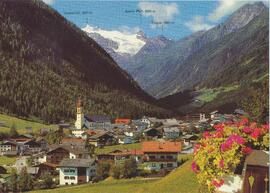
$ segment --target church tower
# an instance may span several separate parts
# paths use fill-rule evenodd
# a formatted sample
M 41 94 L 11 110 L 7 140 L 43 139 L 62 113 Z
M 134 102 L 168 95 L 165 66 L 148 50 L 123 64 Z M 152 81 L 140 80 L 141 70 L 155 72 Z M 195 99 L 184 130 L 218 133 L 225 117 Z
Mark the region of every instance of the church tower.
M 76 129 L 82 129 L 82 128 L 84 124 L 84 120 L 83 105 L 81 99 L 79 98 L 76 105 L 77 109 L 77 118 L 75 124 Z

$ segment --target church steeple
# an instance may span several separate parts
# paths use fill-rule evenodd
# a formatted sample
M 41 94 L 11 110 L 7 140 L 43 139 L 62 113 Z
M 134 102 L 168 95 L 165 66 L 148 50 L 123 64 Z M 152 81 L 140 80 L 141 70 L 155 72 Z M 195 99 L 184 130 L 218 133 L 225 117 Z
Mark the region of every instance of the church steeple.
M 77 101 L 76 108 L 77 106 L 77 114 L 82 114 L 83 112 L 83 105 L 81 100 L 80 97 Z
M 77 118 L 75 123 L 75 127 L 78 129 L 82 129 L 83 126 L 85 121 L 84 118 L 83 108 L 83 104 L 80 98 L 77 100 L 76 106 L 77 110 L 77 116 L 76 116 Z

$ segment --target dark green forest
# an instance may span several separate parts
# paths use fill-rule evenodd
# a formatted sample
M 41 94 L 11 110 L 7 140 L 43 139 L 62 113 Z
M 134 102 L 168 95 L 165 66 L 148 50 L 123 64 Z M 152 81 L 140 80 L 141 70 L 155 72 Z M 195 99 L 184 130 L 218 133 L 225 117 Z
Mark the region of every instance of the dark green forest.
M 54 123 L 64 120 L 69 121 L 75 118 L 75 106 L 77 98 L 81 97 L 85 105 L 85 112 L 89 114 L 105 114 L 113 116 L 136 117 L 144 115 L 166 116 L 171 115 L 171 112 L 159 106 L 154 99 L 141 90 L 137 84 L 125 71 L 121 70 L 108 54 L 91 39 L 79 29 L 69 22 L 56 12 L 40 1 L 34 0 L 24 1 L 4 1 L 0 1 L 0 112 L 28 118 L 33 117 L 40 119 L 47 123 Z

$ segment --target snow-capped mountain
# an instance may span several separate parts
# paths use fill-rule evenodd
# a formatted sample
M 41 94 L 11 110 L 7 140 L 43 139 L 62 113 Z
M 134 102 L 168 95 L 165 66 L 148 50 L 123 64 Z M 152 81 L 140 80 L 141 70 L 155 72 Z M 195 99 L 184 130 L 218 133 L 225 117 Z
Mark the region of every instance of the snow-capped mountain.
M 118 64 L 124 69 L 129 70 L 131 66 L 147 54 L 152 54 L 157 53 L 163 48 L 172 43 L 172 41 L 162 36 L 159 36 L 151 38 L 146 37 L 143 31 L 126 30 L 122 31 L 113 30 L 111 31 L 93 27 L 89 25 L 81 29 L 84 31 L 101 46 L 105 49 Z
M 145 44 L 146 43 L 144 34 L 140 31 L 136 32 L 132 32 L 122 31 L 113 30 L 109 31 L 110 30 L 104 30 L 100 28 L 89 26 L 91 25 L 85 25 L 87 26 L 81 29 L 87 32 L 89 36 L 98 42 L 104 49 L 112 51 L 112 50 L 117 53 L 122 55 L 123 54 L 127 54 L 131 56 L 135 55 Z

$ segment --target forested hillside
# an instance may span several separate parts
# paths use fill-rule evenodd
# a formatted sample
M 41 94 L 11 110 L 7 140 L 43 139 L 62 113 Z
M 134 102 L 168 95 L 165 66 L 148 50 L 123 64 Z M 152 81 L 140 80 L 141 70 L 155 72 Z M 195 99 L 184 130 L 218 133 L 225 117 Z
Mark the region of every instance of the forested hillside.
M 144 114 L 148 114 L 162 116 L 170 114 L 170 112 L 158 106 L 155 100 L 144 92 L 140 88 L 137 84 L 125 71 L 121 70 L 118 66 L 106 52 L 83 32 L 65 19 L 56 12 L 41 1 L 37 0 L 33 0 L 11 1 L 5 0 L 0 2 L 0 104 L 1 112 L 18 115 L 24 117 L 36 117 L 47 122 L 57 122 L 61 120 L 73 120 L 75 113 L 75 104 L 78 97 L 81 97 L 85 104 L 86 113 L 93 114 L 105 114 L 117 116 L 137 117 Z

